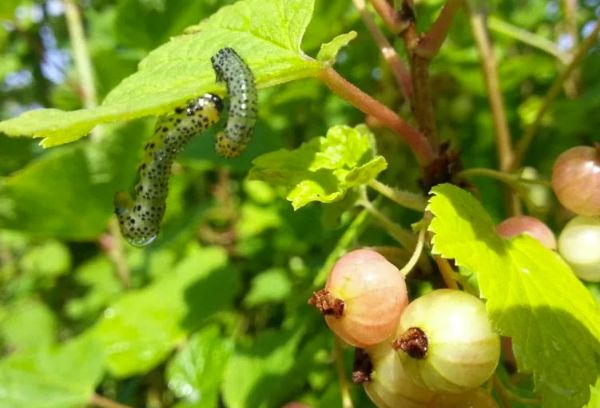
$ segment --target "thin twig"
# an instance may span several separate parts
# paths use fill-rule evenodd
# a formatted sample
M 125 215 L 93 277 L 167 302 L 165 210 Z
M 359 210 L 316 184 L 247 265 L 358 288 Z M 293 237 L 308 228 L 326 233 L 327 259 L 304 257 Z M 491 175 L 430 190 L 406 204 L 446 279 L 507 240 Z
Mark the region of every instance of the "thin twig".
M 446 286 L 451 289 L 459 289 L 457 284 L 453 276 L 455 273 L 450 265 L 447 260 L 439 256 L 434 256 L 434 259 L 437 265 Z
M 567 53 L 561 51 L 555 43 L 541 36 L 511 24 L 491 15 L 487 21 L 489 29 L 517 40 L 532 47 L 536 48 L 549 54 L 557 58 L 561 63 L 566 64 L 569 58 Z
M 458 178 L 468 178 L 474 176 L 482 176 L 492 178 L 500 181 L 512 187 L 518 180 L 518 176 L 513 174 L 492 169 L 484 168 L 470 168 L 460 171 L 457 175 Z
M 374 179 L 367 185 L 372 188 L 384 196 L 395 202 L 401 206 L 421 212 L 425 209 L 427 202 L 425 198 L 421 195 L 420 195 L 406 191 L 396 189 L 388 186 Z
M 427 230 L 427 225 L 423 225 L 419 233 L 416 247 L 410 259 L 409 260 L 400 271 L 401 275 L 404 277 L 406 277 L 414 267 L 420 259 L 425 239 L 425 234 Z
M 398 19 L 398 14 L 390 4 L 385 0 L 370 0 L 373 7 L 380 16 L 388 28 L 391 32 L 397 35 L 401 33 L 405 29 L 405 25 Z
M 421 166 L 425 166 L 433 160 L 435 156 L 432 147 L 422 133 L 409 124 L 390 109 L 356 87 L 341 76 L 332 67 L 328 67 L 320 70 L 319 79 L 322 81 L 336 94 L 349 102 L 364 113 L 374 117 L 401 137 L 409 146 L 412 150 Z
M 457 175 L 457 177 L 462 178 L 474 176 L 483 176 L 492 178 L 500 181 L 512 189 L 513 195 L 516 199 L 517 195 L 526 204 L 529 209 L 536 209 L 538 207 L 531 197 L 528 189 L 525 185 L 530 184 L 528 185 L 536 184 L 550 187 L 549 182 L 541 180 L 535 180 L 527 179 L 515 174 L 484 168 L 472 168 L 461 171 Z M 512 215 L 520 215 L 521 213 L 520 209 L 517 211 L 512 211 Z
M 562 71 L 551 86 L 542 103 L 533 122 L 527 128 L 525 132 L 518 142 L 516 146 L 514 159 L 509 169 L 516 169 L 520 166 L 529 147 L 539 129 L 542 120 L 545 114 L 551 105 L 560 93 L 564 83 L 585 57 L 590 49 L 597 41 L 597 37 L 600 32 L 600 17 L 596 22 L 594 28 L 588 37 L 583 40 L 567 66 Z
M 83 103 L 86 108 L 92 108 L 97 106 L 97 96 L 91 60 L 84 31 L 80 12 L 76 4 L 71 0 L 65 0 L 65 15 L 73 51 L 75 64 L 79 77 L 82 90 L 82 97 Z M 109 233 L 100 238 L 100 244 L 115 267 L 117 276 L 125 289 L 131 288 L 130 274 L 125 255 L 121 242 L 119 239 L 120 233 L 118 223 L 115 217 L 111 217 L 108 227 Z M 96 138 L 91 139 L 97 142 L 100 134 L 96 131 Z
M 563 0 L 565 27 L 565 31 L 571 38 L 573 42 L 573 49 L 577 44 L 578 40 L 577 19 L 577 10 L 578 4 L 577 0 Z
M 416 53 L 425 58 L 430 59 L 434 57 L 438 52 L 446 38 L 451 27 L 456 12 L 461 8 L 462 0 L 448 0 L 443 7 L 438 17 L 426 33 L 420 37 L 418 46 L 415 50 Z
M 80 12 L 76 4 L 71 0 L 64 0 L 65 14 L 69 35 L 73 50 L 75 66 L 79 76 L 82 92 L 82 98 L 85 108 L 91 108 L 97 106 L 97 96 L 96 89 L 94 85 L 94 77 L 91 62 L 83 28 Z
M 98 394 L 93 394 L 90 399 L 89 403 L 93 406 L 101 408 L 133 408 L 133 407 L 119 403 L 115 401 L 102 396 Z
M 350 391 L 349 383 L 346 377 L 345 369 L 343 352 L 341 342 L 337 337 L 334 340 L 334 356 L 338 377 L 338 381 L 340 389 L 342 401 L 342 408 L 353 408 L 353 404 Z
M 125 252 L 121 241 L 119 237 L 120 233 L 118 222 L 115 217 L 111 217 L 108 226 L 109 231 L 100 238 L 99 242 L 102 249 L 106 254 L 113 265 L 115 269 L 117 277 L 125 290 L 131 288 L 131 282 L 130 271 Z
M 481 62 L 493 120 L 500 169 L 504 171 L 508 169 L 513 160 L 513 156 L 512 143 L 507 121 L 503 98 L 500 87 L 496 61 L 488 35 L 486 27 L 485 17 L 482 11 L 477 9 L 473 10 L 467 5 L 472 30 L 481 58 Z
M 577 48 L 578 41 L 577 20 L 577 0 L 563 0 L 564 12 L 564 33 L 567 34 L 571 41 L 571 51 Z M 565 94 L 570 98 L 576 98 L 578 91 L 578 86 L 580 74 L 580 70 L 576 69 L 565 81 L 564 86 Z
M 470 168 L 461 171 L 456 175 L 460 178 L 476 176 L 483 176 L 493 178 L 501 181 L 511 186 L 515 186 L 523 184 L 527 185 L 538 185 L 551 188 L 551 184 L 549 180 L 527 178 L 520 174 L 511 173 L 485 168 Z
M 412 87 L 410 75 L 393 46 L 389 42 L 376 24 L 371 15 L 368 11 L 364 0 L 352 0 L 359 13 L 365 25 L 378 46 L 403 94 L 406 100 L 410 102 L 412 95 Z
M 411 232 L 401 227 L 380 211 L 370 202 L 366 200 L 362 200 L 357 204 L 364 208 L 379 222 L 381 226 L 385 228 L 386 232 L 404 248 L 411 251 L 415 248 L 415 237 Z
M 403 0 L 399 17 L 406 26 L 401 35 L 409 56 L 410 70 L 413 87 L 413 100 L 411 105 L 413 114 L 420 131 L 425 137 L 435 152 L 439 151 L 439 142 L 437 134 L 436 118 L 434 114 L 433 105 L 433 98 L 431 93 L 429 77 L 429 59 L 421 56 L 416 51 L 421 37 L 416 28 L 416 19 L 412 1 L 408 0 Z

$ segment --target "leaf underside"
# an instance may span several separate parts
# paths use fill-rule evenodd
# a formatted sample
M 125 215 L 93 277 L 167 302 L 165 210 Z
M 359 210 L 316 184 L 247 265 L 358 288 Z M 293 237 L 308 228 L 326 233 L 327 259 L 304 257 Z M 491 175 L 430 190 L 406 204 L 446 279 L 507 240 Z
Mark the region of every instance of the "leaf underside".
M 261 0 L 242 0 L 230 6 L 224 7 L 204 21 L 151 52 L 140 62 L 138 71 L 124 80 L 108 94 L 102 104 L 98 107 L 67 112 L 55 109 L 40 109 L 27 112 L 15 118 L 0 122 L 0 131 L 10 136 L 28 136 L 44 138 L 41 143 L 45 148 L 74 141 L 89 133 L 98 124 L 127 120 L 164 113 L 190 99 L 208 92 L 224 95 L 224 85 L 217 84 L 209 59 L 222 47 L 233 47 L 242 57 L 253 71 L 258 88 L 264 88 L 289 81 L 316 76 L 322 64 L 305 55 L 300 48 L 302 37 L 312 16 L 314 1 L 296 0 L 281 0 L 265 2 Z

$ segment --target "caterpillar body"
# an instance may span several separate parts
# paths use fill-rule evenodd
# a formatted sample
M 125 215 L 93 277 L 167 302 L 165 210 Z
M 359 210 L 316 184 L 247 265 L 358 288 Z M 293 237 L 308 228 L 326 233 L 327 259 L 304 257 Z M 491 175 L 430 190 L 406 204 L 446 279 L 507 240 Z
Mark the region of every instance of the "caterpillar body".
M 217 82 L 225 82 L 230 102 L 225 130 L 217 135 L 216 148 L 217 153 L 228 158 L 237 157 L 244 151 L 250 141 L 257 117 L 257 95 L 254 77 L 251 70 L 241 57 L 231 48 L 222 48 L 210 59 L 216 75 Z
M 135 197 L 126 192 L 119 192 L 115 194 L 114 200 L 115 210 L 123 236 L 134 246 L 144 246 L 149 244 L 157 237 L 165 210 L 168 190 L 168 182 L 172 164 L 176 155 L 194 135 L 210 127 L 220 119 L 220 114 L 223 108 L 222 100 L 218 96 L 211 94 L 206 94 L 201 97 L 189 101 L 186 106 L 178 107 L 171 113 L 162 116 L 158 119 L 153 136 L 149 139 L 144 148 L 144 159 L 138 169 L 139 179 L 135 187 Z

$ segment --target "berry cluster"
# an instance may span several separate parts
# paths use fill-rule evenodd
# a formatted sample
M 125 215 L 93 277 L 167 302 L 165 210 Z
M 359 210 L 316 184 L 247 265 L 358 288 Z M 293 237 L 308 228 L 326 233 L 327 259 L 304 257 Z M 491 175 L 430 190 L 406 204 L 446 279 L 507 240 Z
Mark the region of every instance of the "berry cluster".
M 551 184 L 558 200 L 564 207 L 576 214 L 565 226 L 559 236 L 558 244 L 552 231 L 544 223 L 537 219 L 529 216 L 518 216 L 509 218 L 497 225 L 496 230 L 501 237 L 508 238 L 525 233 L 535 238 L 548 248 L 557 251 L 580 279 L 591 282 L 600 282 L 600 143 L 594 147 L 586 146 L 574 147 L 562 153 L 556 160 L 553 167 Z
M 309 301 L 322 312 L 329 327 L 345 342 L 358 348 L 353 382 L 363 383 L 366 393 L 378 407 L 410 407 L 495 406 L 489 394 L 478 388 L 494 373 L 500 357 L 500 338 L 493 330 L 487 316 L 484 303 L 476 297 L 465 292 L 447 289 L 435 290 L 408 303 L 407 289 L 403 278 L 398 269 L 377 252 L 369 249 L 360 249 L 348 253 L 339 259 L 332 269 L 324 289 L 314 294 Z
M 331 270 L 325 288 L 315 293 L 309 301 L 324 315 L 327 324 L 338 337 L 356 348 L 353 382 L 362 384 L 369 398 L 380 408 L 457 407 L 497 407 L 493 398 L 481 386 L 491 378 L 499 362 L 501 343 L 499 335 L 495 333 L 487 316 L 485 305 L 479 298 L 463 291 L 447 289 L 433 290 L 409 303 L 405 281 L 399 270 L 382 255 L 372 249 L 359 249 L 350 252 L 340 258 Z M 550 250 L 557 250 L 579 278 L 590 281 L 600 281 L 600 145 L 593 147 L 577 147 L 564 152 L 555 162 L 552 177 L 552 186 L 561 204 L 577 215 L 565 226 L 557 241 L 552 230 L 541 221 L 531 216 L 517 216 L 506 219 L 495 227 L 499 236 L 509 239 L 521 234 L 528 234 Z
M 568 222 L 560 234 L 558 241 L 558 251 L 563 258 L 571 267 L 576 275 L 583 280 L 596 282 L 600 281 L 600 143 L 594 147 L 584 146 L 574 147 L 562 153 L 555 162 L 552 175 L 552 187 L 560 203 L 566 208 L 577 215 Z

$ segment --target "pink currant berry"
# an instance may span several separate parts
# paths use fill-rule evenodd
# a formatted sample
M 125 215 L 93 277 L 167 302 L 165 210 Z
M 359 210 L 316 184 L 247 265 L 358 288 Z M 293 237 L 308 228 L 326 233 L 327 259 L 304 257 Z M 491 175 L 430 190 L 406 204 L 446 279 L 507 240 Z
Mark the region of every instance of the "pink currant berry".
M 566 262 L 570 265 L 574 272 L 580 279 L 593 282 L 600 282 L 600 217 L 593 217 L 577 216 L 568 222 L 560 234 L 558 244 L 559 252 Z
M 316 305 L 324 316 L 327 324 L 333 332 L 350 345 L 362 348 L 379 343 L 391 336 L 394 332 L 401 313 L 408 302 L 406 285 L 403 277 L 397 268 L 378 253 L 370 249 L 359 249 L 347 253 L 338 260 L 329 274 L 325 289 L 314 294 L 309 303 Z
M 600 143 L 596 147 L 584 146 L 580 146 L 572 148 L 562 153 L 557 159 L 554 164 L 552 176 L 552 187 L 558 199 L 563 206 L 579 215 L 592 216 L 600 216 Z
M 505 238 L 510 238 L 522 234 L 527 234 L 538 240 L 541 244 L 550 249 L 556 249 L 556 241 L 553 231 L 541 221 L 536 218 L 529 216 L 514 216 L 503 221 L 496 226 L 496 230 L 499 235 Z

